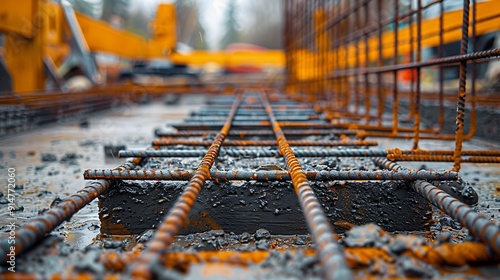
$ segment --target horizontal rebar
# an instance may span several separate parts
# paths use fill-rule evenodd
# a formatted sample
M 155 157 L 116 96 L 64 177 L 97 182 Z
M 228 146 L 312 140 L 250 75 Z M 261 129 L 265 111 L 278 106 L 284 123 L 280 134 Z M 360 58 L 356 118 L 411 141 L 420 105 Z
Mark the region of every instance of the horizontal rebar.
M 204 123 L 206 122 L 211 123 L 224 120 L 225 116 L 193 116 L 185 119 L 184 118 L 184 122 L 189 123 L 197 123 L 195 122 Z M 278 121 L 301 121 L 318 120 L 320 116 L 316 115 L 283 115 L 278 117 Z M 267 120 L 266 116 L 235 116 L 235 122 L 255 122 Z
M 387 154 L 385 150 L 352 149 L 299 149 L 292 149 L 295 155 L 302 157 L 385 157 Z M 207 151 L 203 149 L 198 149 L 194 150 L 120 150 L 117 157 L 198 157 L 203 156 Z M 245 157 L 280 157 L 278 150 L 261 149 L 221 149 L 218 156 Z
M 393 148 L 395 149 L 387 149 L 388 154 L 394 154 L 398 156 L 402 154 L 411 155 L 453 155 L 455 151 L 451 150 L 401 150 L 397 148 Z M 500 156 L 500 150 L 462 150 L 461 154 L 463 155 L 480 156 Z
M 192 116 L 203 116 L 207 115 L 212 116 L 224 116 L 228 114 L 229 110 L 221 109 L 217 109 L 205 108 L 198 111 L 191 113 Z M 302 115 L 317 114 L 313 109 L 295 109 L 291 110 L 276 110 L 277 115 Z M 248 115 L 249 116 L 259 116 L 263 115 L 266 116 L 266 113 L 263 111 L 252 110 L 248 110 L 240 109 L 237 113 L 238 116 Z
M 457 221 L 468 229 L 474 237 L 478 238 L 483 242 L 498 255 L 500 254 L 500 227 L 497 225 L 491 222 L 485 217 L 477 212 L 472 208 L 453 197 L 437 187 L 425 181 L 417 180 L 410 185 L 412 189 L 448 215 Z M 374 163 L 380 167 L 396 171 L 401 171 L 407 169 L 389 160 L 379 158 L 374 160 Z
M 330 135 L 354 135 L 358 132 L 355 131 L 343 130 L 319 129 L 297 129 L 293 130 L 284 131 L 285 135 L 290 136 Z M 155 135 L 159 137 L 185 137 L 200 136 L 204 136 L 212 134 L 217 134 L 217 131 L 213 130 L 195 130 L 181 131 L 171 132 L 156 130 Z M 274 136 L 273 131 L 261 130 L 232 130 L 228 133 L 228 137 L 242 137 L 265 136 Z
M 410 155 L 406 154 L 398 155 L 391 154 L 387 156 L 387 158 L 394 161 L 420 161 L 425 162 L 423 161 L 430 162 L 454 162 L 454 156 L 442 155 L 428 155 L 422 154 Z M 500 157 L 480 156 L 461 156 L 461 162 L 470 163 L 500 163 Z
M 167 125 L 179 130 L 217 130 L 223 127 L 223 123 L 219 122 L 208 123 L 208 122 L 196 123 L 177 123 Z M 283 129 L 289 128 L 302 128 L 327 129 L 338 129 L 339 127 L 335 125 L 329 123 L 311 122 L 282 122 L 280 124 Z M 249 122 L 240 122 L 234 122 L 233 128 L 241 128 L 246 130 L 253 129 L 268 129 L 270 125 L 269 121 Z
M 366 141 L 362 140 L 356 141 L 347 140 L 335 141 L 322 141 L 300 140 L 292 140 L 288 141 L 289 145 L 294 146 L 377 146 L 379 142 L 373 141 Z M 181 145 L 192 146 L 210 146 L 212 142 L 210 141 L 189 140 L 170 138 L 163 139 L 157 139 L 153 141 L 152 145 L 155 146 Z M 276 141 L 270 140 L 228 140 L 223 144 L 226 146 L 277 146 Z
M 303 171 L 307 179 L 313 181 L 348 180 L 458 180 L 458 173 L 449 171 L 438 171 L 440 172 L 422 170 L 416 171 L 410 171 L 406 170 L 398 171 L 383 170 L 375 171 L 323 171 Z M 131 180 L 177 180 L 181 181 L 190 180 L 196 172 L 187 170 L 127 170 L 105 169 L 88 169 L 84 171 L 84 179 L 108 179 Z M 251 181 L 249 180 L 262 181 L 287 181 L 291 180 L 289 172 L 284 170 L 272 170 L 254 171 L 240 170 L 224 171 L 211 168 L 209 180 L 219 181 L 240 180 Z

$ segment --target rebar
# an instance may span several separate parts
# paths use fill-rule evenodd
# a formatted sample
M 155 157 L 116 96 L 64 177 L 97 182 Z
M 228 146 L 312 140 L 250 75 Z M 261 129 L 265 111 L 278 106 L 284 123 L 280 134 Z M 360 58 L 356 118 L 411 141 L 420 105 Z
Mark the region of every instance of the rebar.
M 287 136 L 319 135 L 355 135 L 356 131 L 342 130 L 320 129 L 297 129 L 293 130 L 284 131 Z M 156 130 L 155 135 L 159 137 L 183 137 L 202 136 L 206 136 L 212 134 L 217 134 L 217 131 L 213 130 L 194 130 L 182 131 L 170 132 Z M 242 137 L 267 136 L 274 136 L 272 131 L 260 130 L 231 130 L 228 135 L 228 137 L 237 137 L 244 138 Z
M 411 188 L 420 195 L 451 217 L 467 228 L 474 237 L 478 238 L 483 242 L 498 255 L 500 254 L 500 227 L 496 224 L 490 221 L 485 217 L 474 210 L 474 209 L 448 194 L 442 190 L 426 181 L 416 180 L 410 184 Z M 383 168 L 396 171 L 407 170 L 403 167 L 386 159 L 379 158 L 374 160 L 375 164 Z
M 220 129 L 224 124 L 220 122 L 199 122 L 197 123 L 182 123 L 170 124 L 168 125 L 178 130 L 209 130 Z M 312 129 L 335 129 L 340 127 L 328 123 L 312 122 L 280 122 L 280 126 L 284 129 L 286 128 L 290 129 L 294 128 L 296 129 L 300 128 L 305 129 L 305 128 Z M 269 121 L 249 122 L 244 122 L 240 121 L 235 123 L 234 121 L 233 128 L 241 128 L 246 130 L 255 129 L 263 129 L 269 127 L 270 125 Z
M 142 253 L 141 257 L 134 263 L 130 269 L 130 274 L 133 279 L 151 279 L 152 275 L 151 266 L 153 262 L 156 262 L 164 250 L 170 246 L 173 241 L 181 226 L 186 222 L 188 213 L 195 202 L 198 194 L 201 190 L 205 182 L 210 176 L 210 169 L 214 162 L 230 128 L 234 117 L 242 100 L 243 96 L 240 94 L 236 98 L 225 123 L 219 134 L 215 138 L 208 151 L 202 160 L 198 168 L 181 195 L 169 211 L 146 248 Z
M 389 160 L 396 161 L 410 161 L 433 162 L 455 162 L 456 159 L 455 156 L 441 155 L 418 155 L 420 154 L 412 155 L 405 155 L 407 154 L 400 155 L 396 155 L 392 154 L 387 156 Z M 491 157 L 469 156 L 461 156 L 460 162 L 465 163 L 500 163 L 500 157 Z
M 405 170 L 399 171 L 390 171 L 386 170 L 376 171 L 362 171 L 358 170 L 352 171 L 323 171 L 303 171 L 307 179 L 313 181 L 352 180 L 454 180 L 458 179 L 458 173 L 447 171 L 439 171 L 439 172 L 423 170 L 415 171 L 409 171 Z M 183 181 L 190 180 L 194 175 L 195 171 L 185 170 L 127 170 L 105 169 L 88 169 L 84 171 L 84 179 L 108 179 L 131 180 L 178 180 Z M 210 177 L 206 180 L 223 181 L 238 180 L 275 181 L 289 181 L 291 178 L 289 172 L 284 170 L 269 170 L 259 171 L 237 170 L 226 171 L 224 170 L 210 169 Z
M 69 220 L 76 213 L 89 203 L 107 190 L 113 186 L 106 179 L 93 182 L 89 182 L 85 188 L 70 196 L 42 214 L 32 219 L 25 225 L 15 231 L 15 252 L 17 257 L 25 252 L 34 245 L 41 240 L 49 233 L 65 221 Z M 7 260 L 7 255 L 10 251 L 11 245 L 7 238 L 0 240 L 0 262 L 5 263 Z M 143 159 L 135 159 L 120 166 L 114 170 L 122 171 L 132 169 L 136 167 Z
M 223 116 L 193 116 L 188 118 L 183 121 L 189 123 L 204 123 L 206 122 L 208 123 L 222 121 L 226 118 Z M 278 118 L 279 121 L 286 122 L 317 120 L 319 119 L 319 115 L 299 115 L 295 116 L 293 115 L 289 116 L 287 115 L 283 115 Z M 247 122 L 257 122 L 261 121 L 266 120 L 266 116 L 240 116 L 236 116 L 234 121 Z
M 337 146 L 377 146 L 378 142 L 374 141 L 370 141 L 360 140 L 357 141 L 353 140 L 328 141 L 296 140 L 292 140 L 287 143 L 292 146 L 328 146 L 332 147 Z M 152 144 L 154 146 L 183 145 L 190 146 L 210 146 L 212 142 L 210 141 L 191 140 L 170 138 L 155 139 Z M 223 143 L 227 146 L 276 146 L 276 142 L 271 140 L 228 140 Z
M 460 62 L 459 75 L 459 93 L 457 105 L 456 126 L 455 151 L 453 156 L 454 160 L 453 170 L 458 172 L 460 169 L 462 160 L 461 155 L 464 128 L 465 106 L 466 90 L 467 68 L 467 62 L 465 61 Z M 464 55 L 467 54 L 468 43 L 469 35 L 468 37 L 469 23 L 469 0 L 463 0 L 462 32 L 462 35 L 460 49 L 460 55 Z
M 212 108 L 203 108 L 191 114 L 193 116 L 225 116 L 229 113 L 229 109 L 224 109 Z M 275 115 L 311 115 L 317 113 L 312 109 L 296 109 L 292 110 L 275 110 Z M 249 110 L 241 109 L 237 112 L 239 116 L 266 116 L 265 112 L 254 111 L 256 110 Z
M 304 149 L 292 148 L 292 150 L 296 156 L 305 157 L 383 157 L 387 156 L 387 152 L 383 150 L 355 149 Z M 197 150 L 120 150 L 117 157 L 198 157 L 203 156 L 206 152 L 206 150 Z M 279 157 L 280 155 L 279 151 L 268 149 L 221 149 L 219 153 L 220 156 L 243 157 Z
M 342 249 L 337 242 L 338 237 L 333 233 L 333 229 L 328 221 L 320 204 L 312 189 L 308 184 L 307 179 L 286 138 L 279 124 L 274 117 L 272 108 L 264 94 L 260 94 L 259 96 L 265 110 L 268 115 L 273 130 L 281 153 L 285 159 L 288 171 L 290 174 L 294 188 L 302 208 L 318 252 L 318 256 L 326 279 L 351 279 L 353 277 L 346 263 Z

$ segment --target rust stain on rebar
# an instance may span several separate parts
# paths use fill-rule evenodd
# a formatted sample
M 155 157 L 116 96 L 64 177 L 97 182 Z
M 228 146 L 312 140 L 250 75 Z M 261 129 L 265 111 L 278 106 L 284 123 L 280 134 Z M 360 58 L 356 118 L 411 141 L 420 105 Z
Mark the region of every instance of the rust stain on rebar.
M 285 159 L 288 172 L 290 173 L 291 179 L 300 203 L 305 215 L 308 226 L 316 243 L 319 257 L 326 279 L 349 279 L 353 277 L 348 267 L 342 250 L 337 243 L 338 237 L 333 233 L 333 229 L 324 214 L 324 212 L 307 180 L 307 179 L 284 134 L 274 116 L 272 108 L 265 95 L 261 93 L 259 96 L 272 126 L 279 148 Z
M 214 140 L 205 156 L 203 158 L 193 177 L 183 192 L 162 222 L 155 234 L 152 240 L 148 242 L 148 246 L 144 251 L 142 255 L 131 268 L 130 272 L 130 276 L 135 279 L 151 279 L 152 277 L 150 266 L 152 262 L 158 259 L 165 249 L 169 247 L 182 226 L 187 220 L 188 213 L 195 202 L 197 196 L 207 179 L 210 178 L 210 169 L 214 162 L 225 138 L 229 131 L 234 117 L 242 99 L 241 93 L 236 99 L 227 118 L 226 123 Z

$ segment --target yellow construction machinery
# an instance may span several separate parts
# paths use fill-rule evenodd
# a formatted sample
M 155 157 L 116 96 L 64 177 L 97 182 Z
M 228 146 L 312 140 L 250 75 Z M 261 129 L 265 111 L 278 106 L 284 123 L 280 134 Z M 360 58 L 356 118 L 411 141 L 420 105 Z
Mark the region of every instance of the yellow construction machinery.
M 105 75 L 99 71 L 94 54 L 104 53 L 132 60 L 146 60 L 158 58 L 167 59 L 176 64 L 185 64 L 201 66 L 208 63 L 216 63 L 222 66 L 253 65 L 261 66 L 270 65 L 280 67 L 284 66 L 284 52 L 274 50 L 229 52 L 221 51 L 214 52 L 194 51 L 188 54 L 182 54 L 176 51 L 176 23 L 175 6 L 171 4 L 158 4 L 155 19 L 151 22 L 152 38 L 148 40 L 137 35 L 116 28 L 109 24 L 74 11 L 71 5 L 65 1 L 57 2 L 42 0 L 22 0 L 20 1 L 4 1 L 0 7 L 0 31 L 5 37 L 5 65 L 0 63 L 3 84 L 12 83 L 11 89 L 16 93 L 39 91 L 47 89 L 47 84 L 62 91 L 67 91 L 66 80 L 76 74 L 85 76 L 91 84 L 98 85 L 105 82 Z

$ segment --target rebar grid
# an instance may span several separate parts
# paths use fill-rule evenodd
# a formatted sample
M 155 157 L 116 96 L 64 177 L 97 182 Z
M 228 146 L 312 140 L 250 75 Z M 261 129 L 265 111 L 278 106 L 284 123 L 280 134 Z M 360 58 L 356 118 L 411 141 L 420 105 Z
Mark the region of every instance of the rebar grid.
M 494 11 L 500 2 L 492 1 L 423 1 L 339 0 L 320 0 L 310 3 L 297 0 L 285 1 L 286 92 L 295 99 L 312 103 L 327 115 L 332 124 L 340 128 L 363 129 L 357 136 L 361 138 L 372 137 L 387 137 L 413 139 L 413 150 L 418 150 L 421 139 L 451 140 L 455 142 L 452 155 L 439 158 L 443 161 L 453 162 L 453 171 L 460 171 L 461 162 L 477 159 L 463 159 L 462 154 L 462 142 L 471 139 L 476 133 L 476 108 L 482 98 L 490 99 L 490 106 L 498 106 L 498 102 L 491 98 L 490 88 L 479 88 L 476 80 L 496 79 L 484 74 L 488 61 L 499 58 L 500 49 L 492 47 L 488 49 L 479 44 L 480 39 L 495 33 L 499 29 L 492 24 L 500 18 L 500 13 Z M 422 109 L 433 102 L 437 105 L 435 114 L 430 114 Z M 456 113 L 453 117 L 445 111 L 451 101 L 455 103 Z M 423 119 L 429 117 L 436 123 L 434 127 L 424 126 Z M 499 162 L 500 158 L 495 157 L 482 162 Z M 466 95 L 470 95 L 470 103 L 466 105 Z M 408 156 L 397 160 L 412 160 Z M 458 9 L 449 9 L 452 3 Z M 456 130 L 447 129 L 455 124 Z M 466 82 L 467 78 L 471 80 L 470 86 Z

